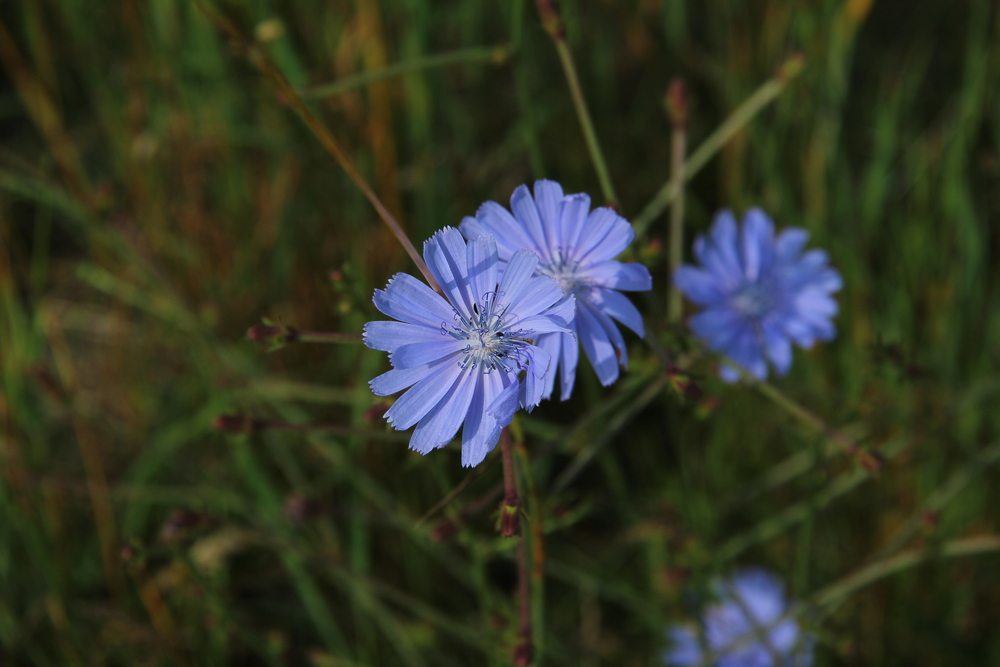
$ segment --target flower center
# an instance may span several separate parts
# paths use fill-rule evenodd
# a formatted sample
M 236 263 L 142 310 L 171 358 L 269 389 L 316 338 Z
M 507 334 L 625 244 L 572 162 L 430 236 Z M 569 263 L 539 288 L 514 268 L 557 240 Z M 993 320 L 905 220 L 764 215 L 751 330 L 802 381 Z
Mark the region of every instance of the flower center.
M 540 263 L 537 270 L 541 274 L 549 277 L 555 280 L 566 296 L 575 293 L 584 283 L 578 274 L 579 264 L 565 255 L 562 251 L 557 249 L 554 257 L 551 261 Z
M 751 317 L 759 317 L 765 314 L 775 306 L 775 296 L 774 291 L 769 285 L 755 281 L 744 286 L 732 296 L 732 304 L 738 310 Z
M 527 331 L 512 329 L 509 323 L 514 319 L 507 313 L 509 304 L 497 309 L 495 293 L 489 293 L 482 298 L 482 303 L 474 304 L 472 316 L 466 317 L 460 313 L 456 313 L 454 325 L 442 325 L 443 332 L 453 337 L 466 342 L 461 362 L 462 368 L 480 367 L 488 374 L 498 368 L 507 372 L 524 368 L 530 363 L 526 348 L 533 343 L 527 336 Z

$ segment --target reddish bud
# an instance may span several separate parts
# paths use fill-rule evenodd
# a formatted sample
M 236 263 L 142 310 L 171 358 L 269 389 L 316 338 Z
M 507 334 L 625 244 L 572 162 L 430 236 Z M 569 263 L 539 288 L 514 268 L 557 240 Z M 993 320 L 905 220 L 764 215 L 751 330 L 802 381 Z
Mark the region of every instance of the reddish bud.
M 665 104 L 668 116 L 672 125 L 676 127 L 683 127 L 687 125 L 688 113 L 688 103 L 686 86 L 683 80 L 679 78 L 674 78 L 669 85 L 667 91 L 665 99 Z
M 500 508 L 499 531 L 502 537 L 516 537 L 519 533 L 519 508 L 517 498 L 512 499 L 505 499 Z

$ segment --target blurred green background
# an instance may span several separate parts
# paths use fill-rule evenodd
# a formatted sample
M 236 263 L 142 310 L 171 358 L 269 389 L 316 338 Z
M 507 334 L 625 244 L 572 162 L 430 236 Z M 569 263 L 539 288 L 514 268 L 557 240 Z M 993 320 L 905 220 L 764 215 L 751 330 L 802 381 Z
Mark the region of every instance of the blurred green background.
M 375 315 L 369 295 L 395 271 L 416 272 L 371 209 L 274 90 L 193 3 L 183 0 L 30 0 L 0 4 L 0 599 L 0 663 L 37 665 L 142 664 L 509 665 L 517 624 L 513 541 L 496 536 L 498 455 L 471 473 L 460 468 L 457 447 L 420 458 L 384 426 L 365 381 L 388 367 L 384 355 L 353 345 L 294 344 L 269 353 L 243 338 L 246 328 L 266 317 L 307 330 L 354 332 Z M 631 371 L 608 391 L 583 370 L 572 402 L 545 404 L 516 425 L 532 555 L 535 644 L 541 665 L 657 665 L 669 624 L 690 617 L 708 581 L 739 566 L 758 565 L 778 572 L 796 599 L 817 603 L 803 622 L 818 636 L 817 664 L 1000 664 L 1000 568 L 995 549 L 972 557 L 947 557 L 947 543 L 997 535 L 1000 416 L 1000 270 L 1000 8 L 989 0 L 562 1 L 567 38 L 625 216 L 636 215 L 668 178 L 670 134 L 662 100 L 670 79 L 682 76 L 689 90 L 692 150 L 796 52 L 806 68 L 693 178 L 686 197 L 688 239 L 722 207 L 763 206 L 780 225 L 804 225 L 845 276 L 837 341 L 797 357 L 777 388 L 886 460 L 874 477 L 758 390 L 720 385 L 704 359 L 688 370 L 702 393 L 677 391 L 647 348 L 633 338 Z M 256 0 L 219 5 L 301 90 L 416 242 L 536 176 L 556 178 L 570 191 L 600 192 L 555 50 L 531 2 L 395 0 Z M 655 290 L 638 298 L 649 328 L 671 356 L 687 359 L 685 340 L 667 327 L 667 222 L 664 214 L 632 251 L 653 267 Z M 928 557 L 839 596 L 845 577 L 904 552 Z M 219 432 L 217 416 L 243 414 L 273 426 L 246 435 Z

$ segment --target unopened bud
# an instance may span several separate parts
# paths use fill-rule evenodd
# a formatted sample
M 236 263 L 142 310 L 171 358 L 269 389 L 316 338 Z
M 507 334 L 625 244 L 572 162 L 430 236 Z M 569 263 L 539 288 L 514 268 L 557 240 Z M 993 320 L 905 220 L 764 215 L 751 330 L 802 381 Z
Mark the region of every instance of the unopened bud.
M 782 64 L 778 72 L 778 77 L 782 80 L 786 82 L 798 76 L 805 67 L 805 56 L 801 53 L 795 53 Z
M 536 0 L 536 5 L 541 21 L 543 28 L 556 40 L 563 40 L 565 36 L 565 29 L 557 4 L 555 0 Z
M 519 534 L 519 506 L 516 498 L 514 499 L 505 499 L 500 508 L 499 531 L 502 537 L 514 537 Z
M 687 125 L 688 113 L 688 103 L 686 85 L 682 79 L 678 78 L 674 78 L 669 85 L 667 91 L 665 98 L 665 104 L 669 120 L 674 127 L 684 127 Z

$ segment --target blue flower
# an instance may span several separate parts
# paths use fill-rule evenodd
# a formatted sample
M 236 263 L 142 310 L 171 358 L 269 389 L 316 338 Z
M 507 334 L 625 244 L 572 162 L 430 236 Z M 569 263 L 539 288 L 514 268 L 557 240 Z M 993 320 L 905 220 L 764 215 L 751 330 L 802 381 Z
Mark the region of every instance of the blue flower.
M 724 355 L 759 379 L 767 378 L 769 361 L 782 376 L 789 370 L 792 360 L 792 342 L 809 349 L 817 340 L 828 341 L 836 337 L 832 319 L 839 309 L 832 295 L 842 287 L 841 276 L 829 266 L 827 254 L 821 250 L 803 251 L 809 235 L 801 228 L 788 228 L 776 236 L 773 223 L 761 209 L 752 209 L 746 214 L 741 229 L 730 211 L 722 211 L 715 217 L 710 234 L 696 238 L 693 251 L 700 266 L 683 265 L 674 276 L 676 286 L 692 301 L 705 308 L 689 322 L 695 334 L 713 350 Z M 722 376 L 728 381 L 738 380 L 740 373 L 730 365 L 723 365 Z
M 590 210 L 590 198 L 584 194 L 565 195 L 559 183 L 540 179 L 534 183 L 534 197 L 526 186 L 519 186 L 511 195 L 511 211 L 492 201 L 484 203 L 473 217 L 466 217 L 459 227 L 469 239 L 488 232 L 497 239 L 500 259 L 506 261 L 524 248 L 534 252 L 539 258 L 537 273 L 555 279 L 565 294 L 576 296 L 575 337 L 569 333 L 545 334 L 537 344 L 549 354 L 560 371 L 561 397 L 564 401 L 572 395 L 580 345 L 604 386 L 614 383 L 628 359 L 625 342 L 613 319 L 644 337 L 643 321 L 639 311 L 621 292 L 651 290 L 651 277 L 645 266 L 637 263 L 621 263 L 614 259 L 628 247 L 635 237 L 631 225 L 609 207 Z M 555 373 L 549 375 L 543 398 L 549 398 L 554 390 Z
M 382 397 L 407 390 L 385 413 L 386 420 L 398 431 L 415 426 L 409 447 L 422 455 L 448 444 L 462 425 L 462 466 L 477 466 L 495 446 L 501 433 L 519 406 L 530 409 L 539 403 L 551 373 L 550 354 L 533 342 L 546 334 L 569 332 L 574 313 L 574 299 L 565 297 L 553 279 L 534 276 L 538 257 L 527 251 L 513 255 L 504 267 L 499 261 L 496 241 L 486 234 L 467 243 L 455 228 L 445 227 L 424 244 L 424 259 L 443 292 L 443 297 L 412 276 L 402 273 L 395 275 L 383 290 L 375 290 L 373 301 L 377 309 L 396 321 L 371 321 L 364 326 L 363 340 L 368 347 L 388 352 L 392 369 L 370 381 L 372 392 Z
M 677 625 L 669 630 L 672 646 L 665 656 L 666 665 L 678 667 L 693 665 L 713 664 L 719 667 L 806 667 L 812 663 L 813 639 L 802 631 L 793 617 L 787 616 L 788 608 L 783 586 L 775 576 L 763 570 L 751 568 L 715 585 L 716 601 L 704 611 L 699 628 Z M 714 656 L 714 663 L 704 662 Z

